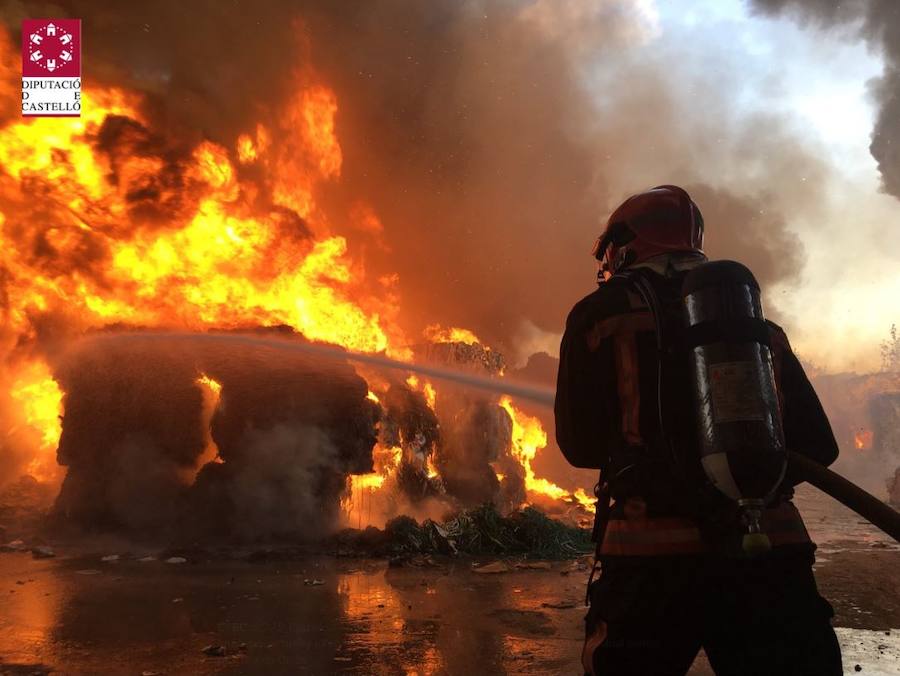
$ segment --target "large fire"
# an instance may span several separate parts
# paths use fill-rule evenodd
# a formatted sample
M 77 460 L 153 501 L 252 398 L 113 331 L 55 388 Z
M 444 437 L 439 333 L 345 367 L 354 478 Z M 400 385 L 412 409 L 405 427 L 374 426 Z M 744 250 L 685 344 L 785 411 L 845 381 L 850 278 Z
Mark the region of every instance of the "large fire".
M 363 262 L 352 255 L 347 239 L 334 230 L 328 210 L 318 202 L 319 188 L 340 179 L 344 155 L 335 129 L 340 105 L 330 87 L 306 73 L 297 77 L 295 92 L 278 122 L 259 123 L 239 136 L 231 147 L 205 140 L 187 150 L 160 139 L 144 115 L 140 96 L 117 88 L 86 87 L 81 118 L 12 120 L 0 129 L 0 263 L 6 345 L 36 345 L 46 318 L 72 336 L 113 324 L 192 330 L 288 325 L 308 339 L 409 361 L 413 355 L 396 321 L 395 277 L 367 281 Z M 25 471 L 43 480 L 59 476 L 55 460 L 64 396 L 47 363 L 32 350 L 9 348 L 5 356 L 12 376 L 5 384 L 24 424 L 34 429 L 37 441 Z M 513 456 L 522 464 L 528 493 L 589 503 L 583 492 L 572 493 L 534 474 L 531 463 L 548 440 L 538 420 L 522 414 L 507 397 L 501 403 L 513 421 Z M 402 449 L 377 447 L 374 473 L 352 477 L 351 504 L 363 493 L 379 490 L 401 463 Z M 471 330 L 428 325 L 423 334 L 431 342 L 481 343 Z M 207 419 L 219 404 L 221 386 L 209 376 L 198 374 Z M 380 229 L 380 220 L 370 207 L 357 205 L 351 210 L 361 231 Z M 407 384 L 423 395 L 432 411 L 441 395 L 436 385 L 412 377 Z M 204 461 L 217 461 L 216 446 L 209 439 Z M 429 478 L 438 474 L 430 456 L 425 459 Z M 9 40 L 1 36 L 0 48 L 9 52 Z

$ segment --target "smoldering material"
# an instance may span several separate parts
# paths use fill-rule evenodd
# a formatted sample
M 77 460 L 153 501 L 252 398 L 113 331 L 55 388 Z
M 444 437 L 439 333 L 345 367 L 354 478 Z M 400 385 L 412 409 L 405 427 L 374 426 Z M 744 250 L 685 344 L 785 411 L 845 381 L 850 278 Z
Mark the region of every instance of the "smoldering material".
M 495 501 L 500 492 L 501 484 L 491 463 L 498 463 L 509 454 L 512 426 L 508 413 L 494 402 L 481 399 L 471 399 L 464 394 L 457 393 L 451 402 L 438 404 L 439 414 L 444 410 L 448 416 L 453 409 L 452 423 L 446 426 L 448 431 L 436 455 L 436 463 L 448 492 L 465 505 L 471 506 Z
M 408 501 L 446 496 L 446 504 L 473 505 L 491 501 L 503 510 L 521 503 L 525 496 L 523 470 L 511 455 L 511 419 L 497 403 L 498 393 L 525 394 L 544 403 L 552 402 L 552 390 L 503 383 L 503 378 L 486 376 L 484 363 L 500 363 L 484 349 L 441 349 L 445 359 L 464 360 L 452 365 L 418 365 L 307 342 L 295 335 L 275 329 L 251 333 L 210 333 L 103 332 L 84 338 L 59 355 L 53 366 L 66 393 L 59 461 L 69 468 L 56 508 L 57 516 L 80 525 L 155 533 L 179 523 L 186 532 L 246 539 L 289 536 L 320 537 L 336 524 L 347 474 L 372 472 L 372 452 L 380 419 L 382 443 L 404 449 L 396 485 Z M 428 407 L 422 394 L 397 381 L 384 393 L 384 408 L 367 398 L 368 386 L 349 365 L 352 361 L 444 379 L 436 414 Z M 209 427 L 219 458 L 200 467 L 205 441 L 200 376 L 214 380 L 222 389 Z M 428 460 L 432 457 L 442 479 L 428 477 Z M 505 476 L 499 482 L 495 469 Z
M 512 456 L 512 421 L 506 410 L 500 406 L 496 396 L 486 396 L 490 390 L 479 392 L 480 388 L 451 385 L 443 387 L 436 403 L 436 412 L 442 426 L 441 442 L 436 448 L 435 463 L 448 493 L 464 506 L 469 507 L 490 502 L 507 511 L 525 501 L 525 482 L 522 467 Z M 442 369 L 452 369 L 463 375 L 498 378 L 505 368 L 503 356 L 479 344 L 443 343 L 420 345 L 415 351 L 417 358 L 441 365 Z
M 98 527 L 119 527 L 137 530 L 158 528 L 172 522 L 180 510 L 177 503 L 182 500 L 185 486 L 180 472 L 188 472 L 203 451 L 203 435 L 199 424 L 202 401 L 201 390 L 193 383 L 197 376 L 192 364 L 177 354 L 144 344 L 130 349 L 114 346 L 98 350 L 83 345 L 57 363 L 54 372 L 65 392 L 65 412 L 57 455 L 59 463 L 69 469 L 56 502 L 56 512 L 66 521 Z
M 410 388 L 406 383 L 393 382 L 384 395 L 384 410 L 379 431 L 379 440 L 383 448 L 400 447 L 401 451 L 400 463 L 396 471 L 397 486 L 413 503 L 442 494 L 443 485 L 438 477 L 429 477 L 429 465 L 441 440 L 440 427 L 436 416 L 429 406 L 423 394 Z
M 178 528 L 180 534 L 233 536 L 249 540 L 278 536 L 317 537 L 335 527 L 347 473 L 371 471 L 371 453 L 376 437 L 377 406 L 366 398 L 367 385 L 346 362 L 313 360 L 306 354 L 261 347 L 249 355 L 230 343 L 205 344 L 136 338 L 130 341 L 86 340 L 59 356 L 53 367 L 66 393 L 58 459 L 69 469 L 56 505 L 56 515 L 66 522 L 94 528 L 116 528 L 149 535 Z M 219 461 L 198 467 L 206 440 L 202 417 L 201 374 L 221 384 L 220 400 L 211 424 L 212 439 L 218 447 Z

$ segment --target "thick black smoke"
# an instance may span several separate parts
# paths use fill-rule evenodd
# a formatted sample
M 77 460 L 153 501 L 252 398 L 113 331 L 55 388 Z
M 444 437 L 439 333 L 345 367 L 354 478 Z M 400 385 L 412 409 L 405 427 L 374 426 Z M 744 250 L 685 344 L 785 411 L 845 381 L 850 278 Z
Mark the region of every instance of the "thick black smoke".
M 877 118 L 871 136 L 870 152 L 877 162 L 885 192 L 900 199 L 900 5 L 894 0 L 854 0 L 849 2 L 834 0 L 752 0 L 752 4 L 762 11 L 770 14 L 785 13 L 820 27 L 845 30 L 863 37 L 872 48 L 882 53 L 885 62 L 884 73 L 873 84 L 871 91 L 879 107 Z
M 14 34 L 21 16 L 64 14 L 84 19 L 84 66 L 88 83 L 118 84 L 144 92 L 153 135 L 189 143 L 208 138 L 232 147 L 236 135 L 283 116 L 283 102 L 297 81 L 321 81 L 336 90 L 339 107 L 337 129 L 344 153 L 343 175 L 319 197 L 337 228 L 351 228 L 353 209 L 361 200 L 372 204 L 384 223 L 383 242 L 350 229 L 352 251 L 363 254 L 373 272 L 399 272 L 405 327 L 412 335 L 434 321 L 473 328 L 485 341 L 509 353 L 526 319 L 547 331 L 559 331 L 570 303 L 589 290 L 593 273 L 588 251 L 604 217 L 627 194 L 662 182 L 708 183 L 710 175 L 723 177 L 708 189 L 701 206 L 722 218 L 708 221 L 715 247 L 761 265 L 757 272 L 764 285 L 793 275 L 803 262 L 800 246 L 778 247 L 786 236 L 778 200 L 764 193 L 760 180 L 742 181 L 745 172 L 758 177 L 760 164 L 796 166 L 812 162 L 795 144 L 756 143 L 761 138 L 778 136 L 779 120 L 743 121 L 730 103 L 731 92 L 708 80 L 699 64 L 656 53 L 635 57 L 632 47 L 652 39 L 652 31 L 634 0 L 588 3 L 541 0 L 394 0 L 199 2 L 130 3 L 71 0 L 52 5 L 25 2 L 7 6 L 5 16 Z M 723 136 L 755 139 L 723 153 L 716 144 Z M 748 230 L 746 216 L 766 212 Z M 804 200 L 794 197 L 791 208 L 803 208 Z

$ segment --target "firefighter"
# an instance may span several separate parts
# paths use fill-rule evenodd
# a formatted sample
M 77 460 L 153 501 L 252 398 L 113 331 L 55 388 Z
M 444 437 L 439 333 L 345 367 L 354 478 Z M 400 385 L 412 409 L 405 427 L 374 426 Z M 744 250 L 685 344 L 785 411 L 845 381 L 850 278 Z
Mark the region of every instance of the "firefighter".
M 718 675 L 841 675 L 841 652 L 831 625 L 832 607 L 818 592 L 812 569 L 815 548 L 791 499 L 796 480 L 788 470 L 760 515 L 770 549 L 754 555 L 741 546 L 743 531 L 738 507 L 712 488 L 695 460 L 700 454 L 690 370 L 679 342 L 683 320 L 682 281 L 691 270 L 708 263 L 702 249 L 704 225 L 700 211 L 684 189 L 666 184 L 632 196 L 613 212 L 593 252 L 600 265 L 598 289 L 577 303 L 569 315 L 561 345 L 555 410 L 557 442 L 570 465 L 600 470 L 595 536 L 597 547 L 595 568 L 588 583 L 588 609 L 582 660 L 586 674 L 618 676 L 685 675 L 702 646 Z M 771 356 L 784 446 L 828 466 L 839 452 L 829 422 L 812 387 L 781 328 L 768 321 L 762 327 Z M 657 307 L 652 307 L 642 288 L 651 288 Z

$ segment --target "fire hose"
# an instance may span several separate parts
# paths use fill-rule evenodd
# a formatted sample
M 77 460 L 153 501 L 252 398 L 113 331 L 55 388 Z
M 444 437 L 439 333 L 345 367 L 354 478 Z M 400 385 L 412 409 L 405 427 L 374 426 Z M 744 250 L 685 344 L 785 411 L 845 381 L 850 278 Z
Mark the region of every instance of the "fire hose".
M 789 452 L 789 467 L 795 471 L 796 475 L 849 508 L 861 516 L 895 540 L 900 542 L 900 513 L 882 501 L 840 475 L 804 456 L 794 452 Z

